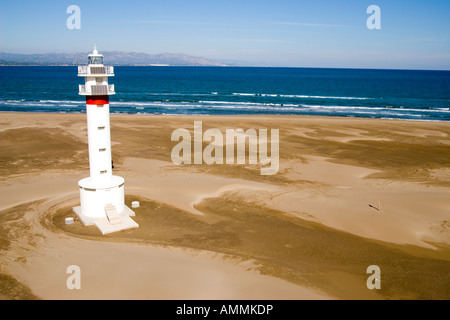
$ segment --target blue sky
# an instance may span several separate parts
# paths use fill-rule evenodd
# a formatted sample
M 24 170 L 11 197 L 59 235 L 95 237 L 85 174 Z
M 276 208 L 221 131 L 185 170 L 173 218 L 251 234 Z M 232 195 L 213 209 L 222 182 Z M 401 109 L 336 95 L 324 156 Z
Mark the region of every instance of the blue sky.
M 257 0 L 140 0 L 117 1 L 57 0 L 0 0 L 0 51 L 16 53 L 87 52 L 96 44 L 100 51 L 132 51 L 150 53 L 185 53 L 222 61 L 235 61 L 251 65 L 306 67 L 393 68 L 398 69 L 441 69 L 450 70 L 450 0 L 444 0 L 279 0 L 275 1 Z M 370 5 L 378 5 L 381 10 L 381 30 L 369 30 L 365 24 L 370 15 L 365 12 Z M 65 24 L 70 15 L 65 12 L 70 4 L 81 8 L 81 30 L 69 30 Z

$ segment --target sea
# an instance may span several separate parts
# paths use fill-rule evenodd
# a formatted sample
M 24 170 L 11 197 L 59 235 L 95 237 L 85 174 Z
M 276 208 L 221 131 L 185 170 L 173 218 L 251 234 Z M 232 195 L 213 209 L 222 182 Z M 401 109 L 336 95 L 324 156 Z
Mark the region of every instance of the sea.
M 115 66 L 115 76 L 109 79 L 110 84 L 114 84 L 116 94 L 110 97 L 110 113 L 125 114 L 209 115 L 301 115 L 439 121 L 450 121 L 450 71 L 382 70 L 358 69 L 239 67 L 207 67 Z M 77 66 L 0 66 L 0 111 L 9 112 L 70 113 L 85 113 L 85 97 L 78 95 L 78 85 L 84 83 L 84 78 L 77 76 Z

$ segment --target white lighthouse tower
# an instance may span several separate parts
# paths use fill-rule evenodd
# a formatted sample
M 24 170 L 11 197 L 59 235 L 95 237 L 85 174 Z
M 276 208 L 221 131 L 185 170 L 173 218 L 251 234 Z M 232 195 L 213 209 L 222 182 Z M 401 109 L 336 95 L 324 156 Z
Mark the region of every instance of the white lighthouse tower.
M 78 76 L 85 78 L 85 84 L 79 86 L 79 94 L 86 96 L 86 107 L 89 153 L 90 177 L 83 179 L 79 181 L 80 197 L 81 206 L 74 208 L 75 213 L 85 225 L 95 224 L 103 234 L 138 227 L 138 225 L 128 216 L 134 216 L 134 212 L 125 205 L 124 196 L 124 178 L 113 175 L 112 168 L 109 104 L 109 96 L 115 94 L 114 85 L 108 83 L 108 78 L 114 76 L 114 67 L 103 65 L 103 57 L 95 47 L 93 52 L 88 55 L 88 66 L 78 66 Z

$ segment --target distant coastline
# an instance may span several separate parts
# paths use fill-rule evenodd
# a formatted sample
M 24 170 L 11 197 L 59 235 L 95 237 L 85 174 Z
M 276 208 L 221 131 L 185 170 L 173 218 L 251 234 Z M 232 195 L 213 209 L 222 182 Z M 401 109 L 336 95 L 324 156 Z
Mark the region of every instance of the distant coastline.
M 82 65 L 82 63 L 78 64 L 30 64 L 22 63 L 4 62 L 0 62 L 0 67 L 10 67 L 8 66 L 15 67 L 72 67 L 80 65 Z M 124 65 L 119 64 L 114 66 L 140 67 L 188 67 L 186 66 L 175 66 L 167 64 L 154 64 L 132 65 Z M 202 67 L 200 66 L 191 66 L 194 67 Z
M 232 66 L 237 64 L 227 64 L 219 61 L 215 61 L 208 58 L 189 55 L 182 53 L 173 53 L 151 54 L 132 52 L 107 51 L 103 53 L 108 57 L 107 63 L 114 65 L 129 66 Z M 23 54 L 0 52 L 0 66 L 73 66 L 85 64 L 85 59 L 86 53 L 55 53 L 33 54 Z
M 253 68 L 284 69 L 306 69 L 351 70 L 365 70 L 388 71 L 420 71 L 443 72 L 450 72 L 450 69 L 431 69 L 409 68 L 380 68 L 358 67 L 339 67 L 317 66 L 276 66 L 264 65 L 242 64 L 219 64 L 215 65 L 203 64 L 172 64 L 156 63 L 146 64 L 114 63 L 110 62 L 107 64 L 119 67 L 218 67 Z M 40 63 L 33 63 L 9 61 L 0 60 L 0 67 L 72 67 L 86 64 L 83 60 L 76 63 L 48 63 L 44 62 Z

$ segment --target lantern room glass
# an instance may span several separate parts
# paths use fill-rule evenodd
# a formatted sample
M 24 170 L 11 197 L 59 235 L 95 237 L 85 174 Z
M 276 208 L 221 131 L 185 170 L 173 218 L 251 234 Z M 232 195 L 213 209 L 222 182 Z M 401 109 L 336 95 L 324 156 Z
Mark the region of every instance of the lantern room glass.
M 103 64 L 103 57 L 101 56 L 89 56 L 88 59 L 88 64 Z

